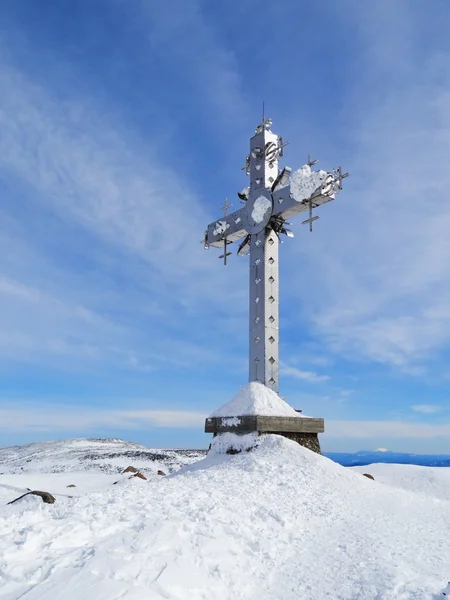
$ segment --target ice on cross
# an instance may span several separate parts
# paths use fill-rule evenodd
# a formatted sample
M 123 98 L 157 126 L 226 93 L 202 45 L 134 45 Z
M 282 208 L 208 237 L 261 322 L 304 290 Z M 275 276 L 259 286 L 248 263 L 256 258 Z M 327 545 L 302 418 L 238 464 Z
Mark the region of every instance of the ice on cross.
M 312 215 L 313 209 L 331 201 L 342 188 L 342 180 L 347 176 L 338 168 L 330 172 L 311 169 L 317 161 L 311 161 L 292 173 L 289 167 L 279 168 L 279 160 L 283 155 L 285 144 L 282 138 L 271 131 L 272 120 L 266 119 L 258 126 L 250 142 L 250 152 L 246 159 L 244 168 L 250 179 L 250 185 L 237 194 L 245 206 L 228 215 L 227 210 L 230 206 L 227 201 L 224 208 L 224 216 L 208 225 L 204 240 L 205 248 L 218 247 L 223 249 L 222 258 L 225 264 L 229 255 L 228 248 L 231 243 L 241 240 L 238 250 L 240 256 L 250 254 L 249 284 L 250 288 L 249 329 L 249 381 L 262 383 L 271 390 L 277 393 L 279 389 L 279 272 L 278 267 L 280 235 L 294 235 L 285 226 L 287 220 L 305 211 L 309 211 L 309 218 L 304 221 L 312 229 L 312 223 L 320 217 Z

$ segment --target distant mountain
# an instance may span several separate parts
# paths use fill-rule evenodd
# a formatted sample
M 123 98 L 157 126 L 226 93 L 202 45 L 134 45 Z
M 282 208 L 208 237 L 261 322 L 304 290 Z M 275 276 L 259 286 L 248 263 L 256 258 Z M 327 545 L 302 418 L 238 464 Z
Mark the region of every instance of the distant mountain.
M 160 469 L 167 473 L 175 472 L 183 466 L 201 460 L 206 454 L 207 450 L 159 449 L 148 448 L 139 444 L 118 439 L 105 439 L 90 438 L 86 439 L 74 439 L 37 443 L 0 449 L 0 474 L 34 473 L 39 472 L 56 473 L 80 471 L 99 472 L 111 474 L 120 473 L 130 464 L 144 472 L 155 472 Z M 381 449 L 377 451 L 361 451 L 354 453 L 323 453 L 327 457 L 344 466 L 362 466 L 374 463 L 387 463 L 410 464 L 425 466 L 450 467 L 450 456 L 440 455 L 418 455 L 392 452 Z
M 176 471 L 185 465 L 196 461 L 204 457 L 206 450 L 173 450 L 151 449 L 136 443 L 128 442 L 118 439 L 93 439 L 74 439 L 37 443 L 0 449 L 0 474 L 10 474 L 39 472 L 54 473 L 81 471 L 100 472 L 111 474 L 122 472 L 127 466 L 134 466 L 143 472 L 162 470 L 167 473 Z
M 422 455 L 406 453 L 391 452 L 384 449 L 376 451 L 359 451 L 355 453 L 324 453 L 325 456 L 338 463 L 344 466 L 362 466 L 375 463 L 385 463 L 410 464 L 422 466 L 445 467 L 450 467 L 450 455 Z

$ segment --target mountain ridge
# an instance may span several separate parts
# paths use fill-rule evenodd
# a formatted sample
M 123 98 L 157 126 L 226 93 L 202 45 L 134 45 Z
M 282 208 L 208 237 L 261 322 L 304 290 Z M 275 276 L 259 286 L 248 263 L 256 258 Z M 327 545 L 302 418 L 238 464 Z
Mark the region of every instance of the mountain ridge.
M 118 438 L 74 438 L 70 439 L 31 443 L 29 444 L 0 448 L 0 474 L 40 471 L 59 473 L 73 470 L 110 473 L 118 473 L 131 464 L 144 472 L 150 472 L 160 469 L 171 474 L 186 465 L 201 459 L 206 455 L 207 449 L 167 449 L 147 447 L 138 443 L 125 441 Z M 373 451 L 367 449 L 352 453 L 323 452 L 324 456 L 344 466 L 361 466 L 378 463 L 413 464 L 423 466 L 450 467 L 450 456 L 437 454 L 427 455 L 394 452 L 385 450 Z

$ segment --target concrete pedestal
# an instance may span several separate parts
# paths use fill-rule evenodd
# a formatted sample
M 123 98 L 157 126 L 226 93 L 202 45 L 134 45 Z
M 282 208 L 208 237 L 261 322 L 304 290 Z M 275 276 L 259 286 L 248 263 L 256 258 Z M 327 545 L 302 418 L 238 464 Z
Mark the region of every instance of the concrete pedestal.
M 270 433 L 280 435 L 293 440 L 312 451 L 321 454 L 320 443 L 319 444 L 318 434 L 324 432 L 324 420 L 319 418 L 252 416 L 244 416 L 240 417 L 214 417 L 206 419 L 205 424 L 205 432 L 216 435 L 227 432 L 243 435 L 254 432 L 263 433 Z

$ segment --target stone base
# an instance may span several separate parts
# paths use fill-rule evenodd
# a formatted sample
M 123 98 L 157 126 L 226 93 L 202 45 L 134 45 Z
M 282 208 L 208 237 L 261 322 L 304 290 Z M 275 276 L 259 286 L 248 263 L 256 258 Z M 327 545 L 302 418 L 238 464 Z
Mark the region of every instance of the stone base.
M 318 434 L 314 433 L 308 433 L 276 432 L 264 432 L 264 434 L 271 434 L 280 435 L 296 442 L 300 445 L 318 454 L 321 454 L 320 441 L 319 443 Z M 237 450 L 231 446 L 226 452 L 228 454 L 237 454 L 242 450 Z M 214 432 L 213 437 L 221 434 L 215 433 Z M 247 448 L 247 452 L 251 450 L 251 448 Z M 262 435 L 261 431 L 258 435 Z M 210 444 L 209 449 L 212 448 Z
M 211 433 L 215 436 L 222 433 L 229 432 L 239 435 L 243 435 L 254 432 L 261 434 L 273 434 L 280 435 L 297 442 L 302 446 L 316 453 L 321 454 L 320 443 L 319 444 L 318 433 L 324 432 L 324 423 L 323 419 L 280 417 L 245 416 L 241 417 L 215 417 L 206 419 L 205 426 L 205 432 Z
M 320 442 L 317 433 L 283 432 L 272 432 L 297 442 L 300 445 L 318 454 L 321 454 Z

